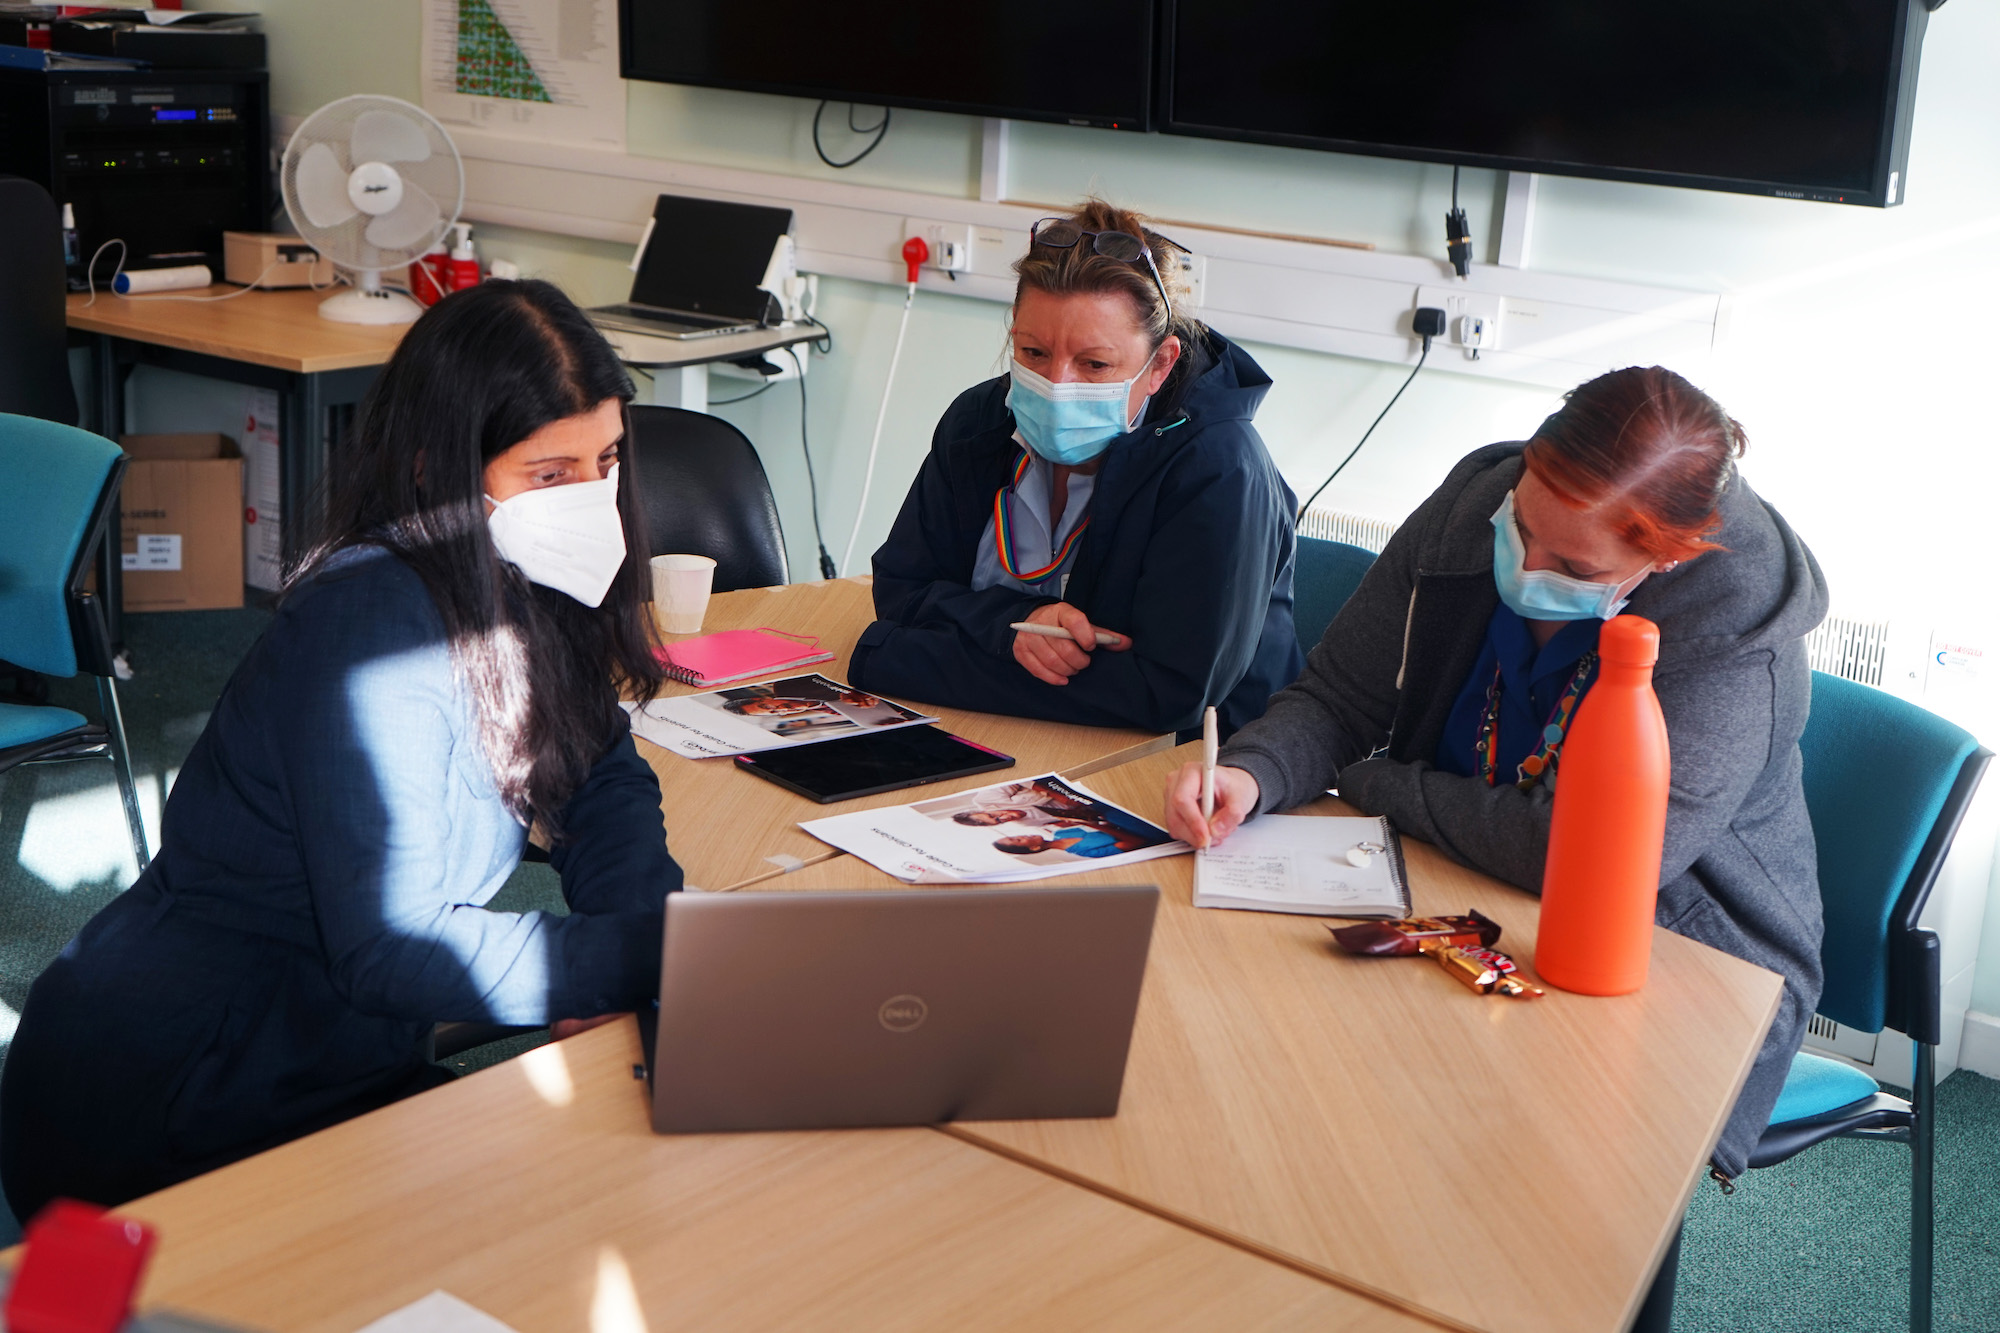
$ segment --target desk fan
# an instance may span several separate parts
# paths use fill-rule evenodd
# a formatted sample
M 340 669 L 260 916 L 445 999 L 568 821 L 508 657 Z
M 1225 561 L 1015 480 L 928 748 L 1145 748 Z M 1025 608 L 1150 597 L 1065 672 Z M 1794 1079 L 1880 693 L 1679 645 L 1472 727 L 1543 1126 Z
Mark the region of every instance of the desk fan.
M 287 142 L 280 168 L 281 189 L 287 212 L 302 238 L 327 259 L 356 275 L 356 286 L 319 304 L 320 317 L 341 322 L 381 325 L 411 323 L 423 312 L 412 298 L 381 286 L 381 272 L 409 265 L 443 238 L 463 206 L 464 173 L 457 150 L 439 122 L 416 105 L 385 95 L 354 95 L 331 102 L 308 117 Z

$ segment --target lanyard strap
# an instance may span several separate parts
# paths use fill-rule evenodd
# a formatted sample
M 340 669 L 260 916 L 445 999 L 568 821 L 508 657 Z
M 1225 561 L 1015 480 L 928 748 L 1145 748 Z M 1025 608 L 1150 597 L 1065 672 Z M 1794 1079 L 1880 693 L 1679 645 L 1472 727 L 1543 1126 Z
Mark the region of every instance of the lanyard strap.
M 1539 749 L 1525 758 L 1517 768 L 1516 787 L 1525 793 L 1556 767 L 1561 747 L 1576 708 L 1594 673 L 1598 660 L 1596 652 L 1586 652 L 1580 659 L 1564 691 L 1543 727 Z M 1487 700 L 1476 747 L 1478 774 L 1489 787 L 1497 785 L 1500 704 L 1503 688 L 1501 667 L 1496 663 L 1493 680 L 1487 692 Z
M 1016 531 L 1011 516 L 1010 498 L 1025 476 L 1030 460 L 1025 449 L 1015 468 L 1011 483 L 997 490 L 994 499 L 994 525 L 997 553 L 1002 568 L 1009 576 L 1026 583 L 1039 582 L 1056 572 L 1068 559 L 1090 522 L 1089 516 L 1079 522 L 1059 548 L 1050 562 L 1038 569 L 1024 569 L 1016 550 Z

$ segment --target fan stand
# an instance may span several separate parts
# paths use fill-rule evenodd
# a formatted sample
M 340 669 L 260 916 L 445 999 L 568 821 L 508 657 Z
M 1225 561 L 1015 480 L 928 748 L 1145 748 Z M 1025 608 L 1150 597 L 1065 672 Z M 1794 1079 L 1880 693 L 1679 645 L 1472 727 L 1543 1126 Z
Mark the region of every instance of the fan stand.
M 336 294 L 318 306 L 320 318 L 343 323 L 373 325 L 399 325 L 413 323 L 423 314 L 423 306 L 404 293 L 382 288 L 380 270 L 356 270 L 357 287 Z

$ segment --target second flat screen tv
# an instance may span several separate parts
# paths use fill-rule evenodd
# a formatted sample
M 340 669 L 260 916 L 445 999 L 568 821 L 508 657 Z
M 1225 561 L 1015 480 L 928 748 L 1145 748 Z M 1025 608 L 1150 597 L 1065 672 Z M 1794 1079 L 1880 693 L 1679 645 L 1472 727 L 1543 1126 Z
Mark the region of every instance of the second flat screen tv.
M 1397 157 L 1875 205 L 1897 203 L 1925 13 L 1919 0 L 1678 0 L 1668 5 L 1594 0 L 1169 0 L 1168 56 L 1160 127 L 1172 132 Z
M 1129 129 L 1147 128 L 1153 56 L 1153 0 L 1100 0 L 1082 9 L 1064 6 L 930 6 L 867 0 L 829 4 L 799 0 L 620 0 L 622 73 L 628 78 L 862 103 Z

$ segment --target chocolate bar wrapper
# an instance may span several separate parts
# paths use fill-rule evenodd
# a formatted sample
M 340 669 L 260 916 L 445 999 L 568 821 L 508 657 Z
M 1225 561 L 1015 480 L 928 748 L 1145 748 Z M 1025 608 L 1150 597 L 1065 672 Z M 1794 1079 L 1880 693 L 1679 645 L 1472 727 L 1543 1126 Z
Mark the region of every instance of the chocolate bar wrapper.
M 1478 946 L 1463 948 L 1435 938 L 1420 941 L 1420 951 L 1434 959 L 1451 976 L 1475 992 L 1483 994 L 1501 993 L 1511 998 L 1534 998 L 1544 993 L 1519 977 L 1517 966 L 1510 957 L 1496 950 Z
M 1337 943 L 1347 952 L 1369 956 L 1407 956 L 1420 952 L 1420 941 L 1436 938 L 1458 947 L 1491 947 L 1501 935 L 1500 926 L 1474 910 L 1462 916 L 1447 916 L 1364 922 L 1330 929 Z

